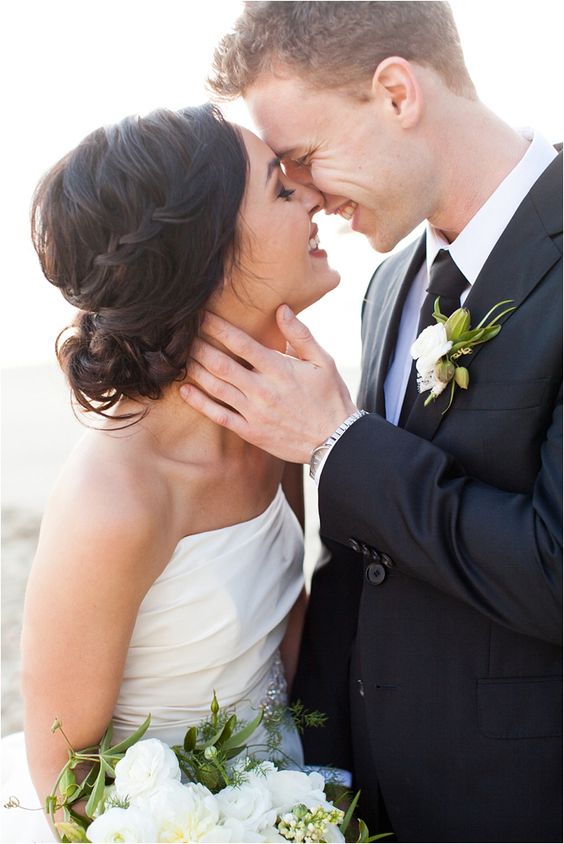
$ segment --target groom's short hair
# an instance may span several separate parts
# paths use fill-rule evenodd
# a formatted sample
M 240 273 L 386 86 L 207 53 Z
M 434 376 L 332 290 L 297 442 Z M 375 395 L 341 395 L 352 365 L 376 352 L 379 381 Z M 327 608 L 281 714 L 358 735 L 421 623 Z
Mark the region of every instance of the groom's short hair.
M 450 89 L 463 96 L 475 99 L 476 93 L 466 67 L 458 33 L 449 3 L 424 0 L 389 2 L 266 2 L 254 0 L 246 3 L 231 32 L 224 36 L 216 49 L 212 72 L 208 81 L 210 89 L 219 99 L 230 100 L 244 94 L 260 75 L 271 70 L 280 64 L 292 70 L 314 88 L 350 88 L 371 78 L 378 64 L 387 57 L 397 56 L 434 69 Z

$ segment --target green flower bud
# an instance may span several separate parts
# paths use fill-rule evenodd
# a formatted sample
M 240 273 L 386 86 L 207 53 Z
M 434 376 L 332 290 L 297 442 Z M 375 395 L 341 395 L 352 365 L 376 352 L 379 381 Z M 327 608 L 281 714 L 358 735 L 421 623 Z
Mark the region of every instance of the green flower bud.
M 441 358 L 435 366 L 435 375 L 438 380 L 446 384 L 450 382 L 455 373 L 455 366 L 449 361 Z
M 445 328 L 448 339 L 454 342 L 464 333 L 469 330 L 470 322 L 470 311 L 464 308 L 459 308 L 449 317 L 445 324 Z
M 218 752 L 216 747 L 214 745 L 211 745 L 206 747 L 205 746 L 204 755 L 207 760 L 212 760 L 216 758 Z
M 455 368 L 454 378 L 457 385 L 463 389 L 468 389 L 469 383 L 469 373 L 467 368 L 459 366 Z
M 211 709 L 212 715 L 216 716 L 218 714 L 219 710 L 219 704 L 217 699 L 215 689 L 213 692 L 213 697 L 211 705 Z

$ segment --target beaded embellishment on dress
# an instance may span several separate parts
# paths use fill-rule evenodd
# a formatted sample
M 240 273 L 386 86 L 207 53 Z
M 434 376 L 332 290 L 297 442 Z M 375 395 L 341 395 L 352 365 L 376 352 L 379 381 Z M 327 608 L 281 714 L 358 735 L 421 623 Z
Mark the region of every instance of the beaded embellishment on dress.
M 269 674 L 269 679 L 266 691 L 259 705 L 263 708 L 265 719 L 271 719 L 275 712 L 275 710 L 281 706 L 286 706 L 288 702 L 288 689 L 282 661 L 279 650 L 274 657 L 272 665 Z

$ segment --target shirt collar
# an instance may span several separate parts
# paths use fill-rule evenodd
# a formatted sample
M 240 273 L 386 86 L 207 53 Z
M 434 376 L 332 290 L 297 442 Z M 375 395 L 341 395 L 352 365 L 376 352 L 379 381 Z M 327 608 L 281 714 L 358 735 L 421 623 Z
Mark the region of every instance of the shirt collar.
M 470 284 L 474 283 L 491 252 L 522 201 L 540 176 L 557 155 L 556 150 L 541 135 L 528 128 L 519 131 L 530 143 L 527 152 L 486 201 L 453 242 L 449 244 L 441 231 L 426 223 L 426 260 L 428 273 L 439 249 L 448 249 L 453 259 Z

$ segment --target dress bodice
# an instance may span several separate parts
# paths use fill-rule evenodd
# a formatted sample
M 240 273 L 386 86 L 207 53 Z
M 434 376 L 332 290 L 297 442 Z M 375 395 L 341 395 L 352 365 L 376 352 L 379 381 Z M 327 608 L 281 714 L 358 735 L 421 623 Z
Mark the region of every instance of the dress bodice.
M 242 717 L 251 716 L 253 708 L 266 703 L 280 676 L 278 649 L 286 629 L 288 614 L 303 586 L 303 538 L 301 528 L 280 487 L 274 499 L 262 514 L 248 521 L 182 538 L 165 568 L 149 589 L 141 604 L 129 646 L 120 692 L 114 714 L 114 734 L 118 737 L 130 733 L 151 713 L 151 725 L 147 734 L 172 744 L 181 742 L 188 726 L 208 717 L 213 689 L 222 707 L 234 707 Z
M 241 719 L 252 719 L 261 705 L 267 713 L 270 703 L 284 700 L 284 682 L 278 648 L 286 630 L 288 614 L 303 587 L 303 537 L 299 524 L 280 487 L 274 499 L 261 515 L 243 523 L 182 538 L 165 568 L 149 589 L 140 606 L 127 655 L 121 688 L 114 714 L 114 738 L 119 740 L 132 732 L 151 713 L 151 724 L 145 737 L 156 737 L 171 745 L 182 743 L 187 727 L 207 718 L 214 688 L 221 706 L 233 708 Z M 36 794 L 29 774 L 22 732 L 2 738 L 2 802 L 17 794 L 22 806 L 39 807 L 42 802 Z M 55 840 L 43 813 L 0 808 L 1 842 L 45 842 Z M 296 729 L 285 728 L 279 750 L 286 761 L 303 764 L 303 751 Z M 254 754 L 262 756 L 267 734 L 262 724 L 252 738 Z

